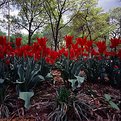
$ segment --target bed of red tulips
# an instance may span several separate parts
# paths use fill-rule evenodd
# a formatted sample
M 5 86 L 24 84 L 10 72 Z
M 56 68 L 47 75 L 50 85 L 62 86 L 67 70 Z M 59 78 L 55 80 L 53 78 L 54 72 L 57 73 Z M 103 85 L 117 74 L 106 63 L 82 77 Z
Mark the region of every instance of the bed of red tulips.
M 74 60 L 78 59 L 81 56 L 85 58 L 86 59 L 93 57 L 99 57 L 99 59 L 103 56 L 107 57 L 113 56 L 117 57 L 121 59 L 121 39 L 117 38 L 111 38 L 109 44 L 106 44 L 106 41 L 97 41 L 87 40 L 87 38 L 86 37 L 82 38 L 78 37 L 80 38 L 72 39 L 75 37 L 68 35 L 67 34 L 64 38 L 64 39 L 66 42 L 66 46 L 57 51 L 55 51 L 46 46 L 47 41 L 50 41 L 45 37 L 41 38 L 37 38 L 37 42 L 32 43 L 32 45 L 22 45 L 22 38 L 16 38 L 15 42 L 7 42 L 6 38 L 5 36 L 1 36 L 0 39 L 0 59 L 2 59 L 6 58 L 6 62 L 8 65 L 9 61 L 9 58 L 11 58 L 15 56 L 20 57 L 34 57 L 35 61 L 37 61 L 41 59 L 41 58 L 45 58 L 46 62 L 51 63 L 49 64 L 54 64 L 55 61 L 63 55 L 67 57 L 68 57 L 69 54 L 69 59 Z

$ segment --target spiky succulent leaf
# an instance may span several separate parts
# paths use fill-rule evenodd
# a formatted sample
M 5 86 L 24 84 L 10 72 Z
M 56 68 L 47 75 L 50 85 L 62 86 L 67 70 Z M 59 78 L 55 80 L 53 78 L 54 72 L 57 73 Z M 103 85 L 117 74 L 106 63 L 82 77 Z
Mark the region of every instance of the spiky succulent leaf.
M 76 87 L 80 87 L 82 83 L 83 83 L 85 78 L 83 78 L 85 77 L 75 76 L 76 77 L 78 82 L 78 86 Z
M 20 82 L 23 82 L 25 80 L 24 75 L 25 75 L 23 66 L 21 65 L 19 65 L 18 68 L 18 73 Z
M 19 98 L 25 101 L 24 107 L 27 109 L 29 109 L 30 105 L 30 100 L 31 98 L 34 94 L 34 92 L 19 92 Z
M 72 89 L 75 89 L 76 87 L 76 85 L 77 79 L 70 79 L 68 80 L 71 84 Z
M 113 102 L 110 95 L 108 94 L 104 94 L 105 99 L 113 109 L 120 110 L 117 104 Z
M 0 79 L 0 85 L 4 83 L 4 79 Z
M 45 80 L 45 78 L 41 75 L 36 75 L 32 80 L 32 82 L 37 83 Z
M 120 110 L 117 104 L 112 101 L 109 101 L 110 106 L 114 109 L 119 110 Z
M 31 73 L 31 79 L 29 80 L 33 80 L 34 77 L 38 74 L 41 69 L 41 65 L 39 66 L 38 64 L 36 69 L 35 67 L 34 69 Z
M 53 76 L 52 73 L 48 73 L 45 78 L 45 80 L 53 80 Z
M 111 96 L 108 94 L 104 94 L 105 99 L 106 101 L 110 101 L 111 100 Z

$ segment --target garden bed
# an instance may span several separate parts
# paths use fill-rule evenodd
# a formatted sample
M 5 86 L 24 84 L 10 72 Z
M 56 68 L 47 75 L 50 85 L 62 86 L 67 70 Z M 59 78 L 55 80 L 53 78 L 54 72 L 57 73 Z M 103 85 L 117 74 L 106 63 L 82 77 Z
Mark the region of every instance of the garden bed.
M 110 105 L 106 102 L 104 98 L 104 94 L 110 94 L 113 99 L 113 100 L 115 103 L 119 103 L 121 102 L 120 97 L 120 91 L 119 89 L 115 89 L 108 85 L 95 84 L 87 82 L 85 82 L 78 90 L 78 92 L 76 96 L 79 100 L 83 100 L 87 102 L 87 103 L 95 106 L 95 107 L 91 115 L 94 115 L 92 121 L 119 121 L 121 117 L 120 116 L 120 111 L 118 111 L 110 107 Z M 59 86 L 63 86 L 61 85 L 51 85 L 48 83 L 46 83 L 42 85 L 37 87 L 35 90 L 35 94 L 31 100 L 31 104 L 32 104 L 29 110 L 24 111 L 23 107 L 22 105 L 18 106 L 20 108 L 17 110 L 12 114 L 11 113 L 11 117 L 7 119 L 1 119 L 0 121 L 48 121 L 48 116 L 53 110 L 52 106 L 53 107 L 54 107 L 52 102 L 53 102 L 56 96 L 56 91 Z M 76 119 L 69 119 L 69 121 L 79 121 Z M 69 114 L 67 114 L 74 118 L 71 113 Z M 91 121 L 91 119 L 89 120 Z
M 66 35 L 64 38 L 66 42 L 66 47 L 61 49 L 57 51 L 48 48 L 46 44 L 47 40 L 46 38 L 38 38 L 31 46 L 27 45 L 22 45 L 21 38 L 17 38 L 15 43 L 12 44 L 7 42 L 5 37 L 0 37 L 0 47 L 1 51 L 0 60 L 0 117 L 2 121 L 4 120 L 15 121 L 19 120 L 48 121 L 119 121 L 121 117 L 120 116 L 120 108 L 121 101 L 120 97 L 121 73 L 121 49 L 116 48 L 121 45 L 121 39 L 111 39 L 111 43 L 110 46 L 107 46 L 105 41 L 101 41 L 95 42 L 91 40 L 87 40 L 86 37 L 82 38 L 76 38 L 76 43 L 73 42 L 73 36 Z M 109 47 L 111 47 L 109 52 Z

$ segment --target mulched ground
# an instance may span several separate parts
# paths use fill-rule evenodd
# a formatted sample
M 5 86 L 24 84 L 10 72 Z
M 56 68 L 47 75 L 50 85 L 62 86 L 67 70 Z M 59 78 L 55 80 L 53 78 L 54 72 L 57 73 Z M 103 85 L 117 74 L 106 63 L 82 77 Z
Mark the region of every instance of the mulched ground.
M 110 94 L 112 98 L 112 100 L 116 103 L 121 103 L 121 98 L 120 91 L 121 90 L 112 88 L 110 85 L 99 84 L 95 84 L 87 82 L 83 82 L 85 83 L 78 89 L 77 98 L 80 100 L 84 100 L 88 103 L 96 106 L 93 111 L 93 115 L 95 116 L 95 119 L 89 121 L 120 121 L 121 117 L 120 115 L 120 111 L 118 111 L 114 109 L 112 109 L 108 103 L 104 100 L 104 94 Z M 22 100 L 18 100 L 19 109 L 15 111 L 12 113 L 10 118 L 4 119 L 0 119 L 0 121 L 48 121 L 48 116 L 53 110 L 53 106 L 54 104 L 52 103 L 55 98 L 56 94 L 56 89 L 62 84 L 59 84 L 53 85 L 49 83 L 45 83 L 43 84 L 38 86 L 35 90 L 35 94 L 33 98 L 31 100 L 31 105 L 30 109 L 25 111 L 23 108 L 23 102 Z M 68 121 L 79 121 L 77 120 L 71 120 L 71 119 Z

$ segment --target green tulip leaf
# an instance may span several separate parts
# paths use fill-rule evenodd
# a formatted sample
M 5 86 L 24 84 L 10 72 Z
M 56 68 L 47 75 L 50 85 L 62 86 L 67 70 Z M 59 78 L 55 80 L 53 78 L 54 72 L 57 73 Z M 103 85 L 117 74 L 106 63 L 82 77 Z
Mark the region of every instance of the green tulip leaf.
M 78 86 L 76 87 L 80 87 L 80 86 L 84 81 L 84 77 L 76 76 L 74 77 L 76 77 L 78 82 Z
M 31 98 L 34 94 L 34 92 L 19 92 L 19 98 L 25 101 L 24 107 L 27 109 L 29 109 L 30 105 L 30 100 Z
M 24 74 L 24 69 L 21 64 L 20 66 L 19 64 L 18 70 L 19 80 L 22 82 L 24 80 L 24 76 L 25 72 Z
M 50 73 L 49 72 L 46 76 L 46 78 L 53 78 L 53 75 Z
M 39 75 L 35 76 L 32 80 L 32 82 L 37 82 L 35 83 L 40 82 L 45 80 L 43 76 L 42 75 Z
M 105 99 L 106 101 L 110 101 L 111 100 L 111 96 L 108 94 L 104 94 Z
M 16 83 L 18 84 L 22 84 L 26 81 L 20 81 L 16 80 Z
M 0 79 L 0 84 L 3 84 L 4 83 L 4 79 Z
M 117 107 L 117 103 L 116 105 L 113 101 L 109 101 L 110 106 L 114 109 L 120 110 L 118 106 Z
M 75 79 L 70 79 L 68 80 L 71 84 L 71 86 L 74 90 L 76 87 L 75 83 L 78 81 Z

